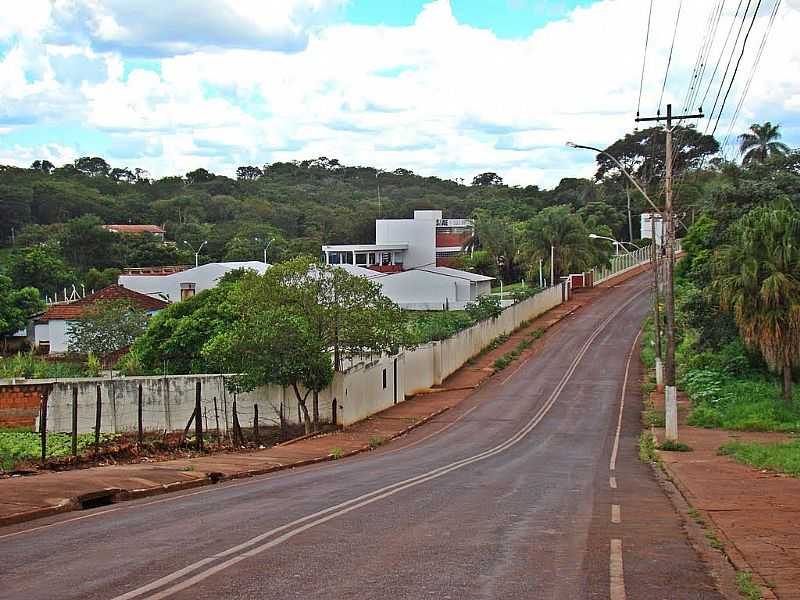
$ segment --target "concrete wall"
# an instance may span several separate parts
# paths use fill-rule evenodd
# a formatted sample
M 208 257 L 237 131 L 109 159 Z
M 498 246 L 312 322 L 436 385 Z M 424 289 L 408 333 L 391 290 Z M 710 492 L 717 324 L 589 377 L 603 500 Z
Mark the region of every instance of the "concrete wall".
M 405 254 L 404 263 L 404 269 L 410 269 L 423 266 L 435 266 L 436 228 L 436 213 L 441 219 L 441 211 L 415 211 L 415 219 L 388 219 L 376 220 L 376 244 L 407 243 L 408 249 Z

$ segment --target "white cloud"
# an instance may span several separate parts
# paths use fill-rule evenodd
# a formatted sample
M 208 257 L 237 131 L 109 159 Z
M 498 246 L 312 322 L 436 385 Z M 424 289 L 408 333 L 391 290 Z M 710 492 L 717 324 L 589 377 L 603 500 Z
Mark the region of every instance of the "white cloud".
M 639 0 L 602 0 L 519 40 L 500 40 L 491 32 L 457 23 L 447 0 L 431 1 L 409 27 L 317 25 L 317 17 L 338 4 L 337 0 L 312 0 L 230 5 L 212 33 L 208 15 L 220 14 L 223 0 L 217 0 L 192 23 L 155 9 L 138 21 L 130 18 L 128 2 L 103 2 L 88 27 L 66 31 L 88 36 L 70 63 L 53 58 L 66 46 L 27 44 L 9 52 L 0 63 L 0 96 L 39 107 L 44 99 L 87 126 L 114 133 L 116 154 L 158 175 L 181 173 L 200 166 L 231 174 L 239 164 L 329 155 L 347 164 L 365 164 L 470 180 L 478 172 L 491 169 L 513 184 L 555 185 L 561 177 L 592 174 L 593 155 L 563 148 L 567 140 L 604 146 L 633 129 L 648 4 Z M 786 75 L 800 72 L 800 50 L 794 40 L 800 27 L 800 0 L 784 3 L 741 115 L 737 131 L 752 120 L 778 120 L 800 146 L 800 79 Z M 707 3 L 685 3 L 664 101 L 682 105 L 710 8 Z M 666 0 L 655 4 L 642 105 L 644 115 L 656 112 L 678 0 Z M 718 132 L 724 136 L 767 20 L 759 17 Z M 258 46 L 251 39 L 256 30 L 296 33 L 308 42 L 301 48 Z M 125 56 L 134 46 L 145 52 L 170 54 L 158 61 L 158 71 L 135 68 L 125 76 Z M 58 14 L 77 14 L 90 0 L 57 0 Z M 41 39 L 65 22 L 57 16 L 51 23 L 32 28 Z M 733 14 L 724 16 L 718 32 L 718 44 L 730 24 Z M 54 119 L 48 111 L 27 112 L 28 118 Z M 234 26 L 244 15 L 253 22 L 237 33 Z M 141 29 L 158 16 L 164 19 L 151 30 Z M 96 81 L 103 64 L 108 78 Z M 31 81 L 32 68 L 42 76 Z M 66 102 L 55 98 L 64 89 Z

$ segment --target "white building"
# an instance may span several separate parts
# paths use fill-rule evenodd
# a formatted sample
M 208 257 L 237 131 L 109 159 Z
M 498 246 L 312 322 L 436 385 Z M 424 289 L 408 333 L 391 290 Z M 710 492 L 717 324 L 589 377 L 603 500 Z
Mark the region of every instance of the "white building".
M 656 245 L 660 247 L 664 238 L 664 223 L 661 215 L 657 213 L 642 213 L 640 225 L 641 230 L 640 237 L 643 239 L 650 239 L 655 241 Z
M 177 271 L 173 268 L 166 268 L 160 273 L 156 270 L 131 270 L 119 276 L 118 283 L 126 288 L 171 302 L 176 302 L 187 299 L 204 290 L 216 287 L 220 279 L 228 272 L 239 269 L 247 269 L 262 274 L 269 268 L 268 264 L 258 261 L 244 261 L 240 262 L 208 263 L 194 268 Z
M 34 345 L 41 353 L 62 354 L 69 350 L 71 326 L 81 319 L 84 310 L 98 301 L 104 301 L 125 300 L 135 307 L 145 311 L 151 316 L 168 305 L 165 301 L 127 289 L 119 285 L 113 285 L 75 301 L 51 305 L 46 311 L 33 320 Z
M 376 219 L 376 243 L 356 245 L 322 245 L 323 260 L 328 264 L 337 265 L 346 264 L 360 266 L 382 272 L 397 272 L 425 267 L 447 266 L 452 258 L 462 253 L 463 243 L 472 236 L 473 222 L 468 219 L 444 219 L 440 210 L 415 210 L 413 219 Z

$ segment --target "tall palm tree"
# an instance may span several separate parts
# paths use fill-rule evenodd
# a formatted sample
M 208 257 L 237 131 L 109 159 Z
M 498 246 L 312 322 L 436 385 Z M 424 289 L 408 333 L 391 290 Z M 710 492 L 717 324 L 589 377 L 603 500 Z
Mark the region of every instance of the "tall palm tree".
M 787 202 L 781 204 L 753 209 L 733 225 L 730 243 L 716 250 L 713 266 L 716 279 L 712 285 L 719 294 L 720 308 L 732 314 L 745 344 L 761 353 L 769 367 L 783 375 L 783 398 L 788 405 L 792 400 L 792 369 L 800 366 L 800 242 L 800 212 Z
M 782 156 L 790 153 L 790 148 L 785 144 L 778 141 L 782 135 L 779 133 L 780 125 L 773 125 L 768 121 L 761 125 L 757 124 L 752 124 L 750 128 L 750 132 L 739 135 L 740 152 L 743 156 L 743 164 L 748 164 L 754 161 L 759 162 L 764 162 L 768 157 L 777 155 Z
M 539 259 L 543 260 L 549 272 L 550 267 L 551 247 L 553 259 L 553 273 L 557 282 L 559 277 L 568 273 L 582 271 L 592 266 L 594 256 L 588 236 L 588 232 L 579 215 L 573 212 L 568 205 L 546 207 L 525 224 L 525 247 L 530 263 L 531 272 L 529 276 L 533 278 Z

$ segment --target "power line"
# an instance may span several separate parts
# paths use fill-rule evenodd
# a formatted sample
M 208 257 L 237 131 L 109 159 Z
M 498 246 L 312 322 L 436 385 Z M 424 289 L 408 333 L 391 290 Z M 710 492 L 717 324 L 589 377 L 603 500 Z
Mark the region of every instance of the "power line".
M 636 117 L 639 117 L 642 94 L 645 69 L 649 39 L 653 4 L 653 0 L 650 0 L 645 41 L 644 50 L 641 73 L 639 95 L 637 105 Z
M 736 38 L 731 48 L 731 52 L 727 62 L 725 71 L 715 98 L 714 104 L 710 113 L 708 121 L 704 132 L 707 132 L 717 107 L 722 90 L 724 87 L 733 57 L 749 10 L 752 0 L 747 0 L 747 4 L 744 12 L 742 16 L 742 20 L 739 27 Z
M 735 111 L 730 123 L 725 139 L 722 145 L 723 148 L 727 147 L 732 132 L 734 128 L 744 101 L 747 95 L 765 47 L 770 32 L 772 28 L 782 0 L 776 0 L 766 27 L 749 75 L 744 87 Z
M 675 26 L 674 30 L 669 54 L 660 96 L 657 109 L 659 114 L 668 77 L 673 53 L 682 8 L 683 0 L 680 0 L 676 18 Z
M 736 11 L 733 18 L 721 50 L 716 62 L 712 75 L 708 82 L 707 86 L 700 104 L 701 106 L 705 104 L 707 98 L 725 52 L 732 32 L 742 4 L 743 0 L 739 0 Z
M 684 109 L 687 105 L 691 94 L 696 84 L 697 78 L 705 49 L 708 43 L 709 36 L 709 32 L 712 26 L 713 19 L 716 12 L 719 0 L 715 0 L 715 4 L 709 14 L 705 27 L 705 32 L 700 45 L 698 49 L 690 79 L 690 84 L 687 89 L 683 103 Z
M 726 0 L 721 0 L 715 13 L 712 12 L 712 23 L 707 45 L 702 56 L 697 79 L 694 83 L 694 87 L 687 101 L 686 110 L 695 103 L 698 98 L 708 64 L 708 60 L 715 41 L 725 4 Z
M 735 79 L 745 51 L 748 39 L 753 27 L 762 0 L 758 0 L 756 7 L 753 13 L 752 18 L 743 42 L 740 54 L 738 59 L 732 76 L 727 89 L 714 127 L 712 131 L 712 136 L 713 136 L 717 128 L 728 97 Z

